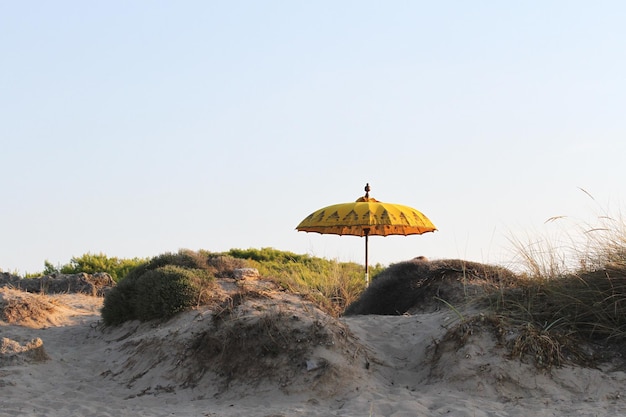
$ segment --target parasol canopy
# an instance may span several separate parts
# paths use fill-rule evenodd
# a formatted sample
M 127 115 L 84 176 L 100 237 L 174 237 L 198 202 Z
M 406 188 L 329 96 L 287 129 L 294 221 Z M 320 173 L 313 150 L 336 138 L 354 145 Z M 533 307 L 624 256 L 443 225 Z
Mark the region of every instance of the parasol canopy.
M 433 223 L 423 214 L 418 210 L 404 205 L 381 202 L 369 196 L 370 187 L 368 182 L 365 187 L 366 194 L 354 202 L 331 205 L 315 211 L 301 221 L 295 230 L 325 234 L 350 235 L 365 237 L 365 254 L 366 284 L 369 284 L 368 249 L 368 236 L 373 235 L 385 236 L 394 235 L 417 235 L 437 230 Z

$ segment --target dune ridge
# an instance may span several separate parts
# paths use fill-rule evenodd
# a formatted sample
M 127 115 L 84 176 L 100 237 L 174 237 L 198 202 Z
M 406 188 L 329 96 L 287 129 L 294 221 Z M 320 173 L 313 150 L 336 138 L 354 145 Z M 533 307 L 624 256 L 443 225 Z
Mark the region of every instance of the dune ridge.
M 221 290 L 213 303 L 175 316 L 166 322 L 130 322 L 114 327 L 104 327 L 100 319 L 101 297 L 77 293 L 41 295 L 0 287 L 0 302 L 5 310 L 8 305 L 44 305 L 38 313 L 11 320 L 2 315 L 0 325 L 4 346 L 0 356 L 0 415 L 15 416 L 323 416 L 556 416 L 600 416 L 619 415 L 624 405 L 621 395 L 626 389 L 626 372 L 609 363 L 599 369 L 568 365 L 541 371 L 529 361 L 509 357 L 486 322 L 463 322 L 453 310 L 441 306 L 398 315 L 356 315 L 334 318 L 300 296 L 282 290 L 270 281 L 219 279 Z

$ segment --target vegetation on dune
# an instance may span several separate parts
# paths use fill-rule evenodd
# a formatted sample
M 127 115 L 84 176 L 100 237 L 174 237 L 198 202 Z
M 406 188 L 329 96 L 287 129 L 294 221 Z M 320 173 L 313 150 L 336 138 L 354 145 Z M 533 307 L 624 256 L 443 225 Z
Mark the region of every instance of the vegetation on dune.
M 520 330 L 514 343 L 512 355 L 521 357 L 527 354 L 535 357 L 539 365 L 544 366 L 559 365 L 571 360 L 578 362 L 591 362 L 595 357 L 588 352 L 591 346 L 621 350 L 626 338 L 626 268 L 605 269 L 592 272 L 574 273 L 551 280 L 535 279 L 521 280 L 517 287 L 504 290 L 495 299 L 494 307 L 496 315 L 510 326 Z M 550 353 L 546 354 L 546 348 Z
M 167 318 L 178 312 L 208 302 L 213 291 L 214 278 L 232 276 L 234 270 L 240 268 L 256 268 L 265 279 L 273 281 L 281 287 L 313 301 L 329 314 L 339 316 L 348 304 L 356 299 L 365 287 L 363 267 L 354 263 L 344 263 L 268 248 L 258 249 L 233 249 L 224 253 L 213 253 L 206 251 L 181 250 L 176 253 L 165 253 L 140 264 L 130 270 L 106 296 L 102 312 L 104 322 L 109 325 L 121 323 L 128 320 L 146 320 Z M 383 268 L 378 265 L 373 268 L 373 276 Z
M 196 252 L 182 250 L 177 253 L 167 253 L 157 256 L 133 269 L 120 281 L 118 285 L 109 291 L 105 298 L 102 313 L 104 323 L 108 325 L 114 325 L 130 320 L 147 320 L 168 318 L 195 305 L 202 304 L 209 296 L 211 287 L 214 281 L 214 276 L 206 259 Z
M 44 275 L 106 272 L 117 282 L 117 286 L 108 293 L 103 308 L 103 318 L 106 324 L 116 324 L 133 319 L 148 320 L 154 318 L 166 318 L 178 311 L 203 302 L 202 294 L 211 294 L 206 285 L 214 278 L 232 277 L 232 270 L 240 268 L 256 268 L 264 279 L 271 280 L 286 290 L 297 293 L 314 302 L 331 315 L 339 316 L 347 306 L 359 297 L 365 287 L 363 266 L 356 263 L 331 260 L 269 248 L 256 249 L 234 249 L 221 253 L 215 253 L 204 250 L 194 251 L 183 249 L 175 253 L 165 253 L 149 259 L 123 259 L 102 254 L 87 254 L 72 258 L 68 264 L 55 266 L 46 260 L 44 272 L 36 274 L 28 274 L 26 279 Z M 374 278 L 385 268 L 378 264 L 370 268 L 370 275 Z M 180 297 L 171 292 L 183 292 Z
M 86 253 L 79 257 L 73 257 L 68 264 L 62 265 L 56 267 L 46 260 L 44 263 L 45 269 L 40 273 L 32 274 L 27 274 L 26 278 L 38 277 L 42 275 L 63 274 L 75 274 L 83 272 L 90 274 L 101 272 L 108 273 L 116 282 L 125 276 L 132 269 L 146 262 L 147 259 L 136 258 L 128 259 L 113 257 L 109 257 L 102 253 L 96 254 Z
M 345 309 L 345 315 L 375 314 L 380 315 L 399 315 L 438 310 L 444 306 L 455 308 L 470 301 L 480 299 L 497 288 L 508 285 L 516 279 L 515 274 L 506 268 L 455 259 L 427 261 L 417 258 L 412 260 L 394 264 L 382 271 L 362 295 Z
M 231 249 L 227 254 L 236 258 L 246 259 L 250 267 L 257 268 L 261 275 L 274 281 L 289 291 L 301 294 L 317 304 L 324 310 L 335 316 L 339 316 L 347 306 L 357 299 L 365 288 L 365 283 L 363 266 L 353 262 L 342 262 L 304 255 L 298 255 L 291 252 L 281 251 L 271 248 L 261 249 Z M 385 268 L 378 264 L 370 267 L 370 274 L 374 279 Z
M 569 360 L 586 363 L 598 358 L 598 354 L 589 352 L 606 350 L 611 355 L 617 351 L 622 357 L 626 352 L 623 348 L 626 338 L 626 223 L 604 215 L 599 218 L 601 225 L 583 225 L 578 236 L 568 236 L 569 246 L 544 239 L 526 244 L 516 241 L 518 252 L 526 267 L 513 286 L 504 288 L 492 297 L 494 313 L 509 325 L 516 326 L 520 331 L 513 347 L 513 356 L 531 355 L 536 357 L 538 364 L 547 367 L 564 363 Z
M 581 227 L 581 236 L 566 236 L 566 244 L 543 238 L 526 244 L 516 241 L 518 256 L 524 266 L 518 273 L 499 267 L 458 260 L 441 260 L 429 262 L 414 260 L 392 265 L 384 271 L 360 297 L 345 310 L 345 314 L 412 314 L 422 311 L 432 311 L 442 308 L 451 309 L 459 319 L 443 339 L 463 343 L 479 328 L 491 329 L 501 345 L 506 347 L 511 357 L 529 359 L 538 367 L 547 369 L 567 363 L 589 364 L 626 357 L 626 240 L 626 223 L 604 215 L 599 218 L 601 224 Z
M 625 279 L 626 271 L 615 271 L 616 275 L 606 275 L 602 272 L 580 276 L 571 275 L 549 283 L 526 282 L 516 290 L 512 289 L 503 292 L 496 309 L 499 318 L 503 319 L 509 327 L 513 326 L 519 329 L 519 333 L 515 341 L 512 355 L 521 357 L 528 355 L 536 358 L 538 365 L 543 366 L 560 365 L 569 361 L 581 363 L 591 363 L 597 359 L 601 359 L 594 351 L 618 352 L 622 357 L 626 331 L 624 300 L 626 293 Z M 549 355 L 544 350 L 549 348 Z
M 136 319 L 147 320 L 168 318 L 180 311 L 208 302 L 215 289 L 215 278 L 232 277 L 236 268 L 256 268 L 264 279 L 272 281 L 285 290 L 301 295 L 335 317 L 345 314 L 412 314 L 424 308 L 452 308 L 458 315 L 460 323 L 450 333 L 464 340 L 478 325 L 492 328 L 512 357 L 531 358 L 537 366 L 547 368 L 569 362 L 591 363 L 603 355 L 626 355 L 626 260 L 626 224 L 607 216 L 601 216 L 601 226 L 584 225 L 582 238 L 570 238 L 566 254 L 556 251 L 565 245 L 552 243 L 547 239 L 527 244 L 516 241 L 518 256 L 526 266 L 522 271 L 516 273 L 504 268 L 457 260 L 422 261 L 416 260 L 383 268 L 380 264 L 371 268 L 372 286 L 365 290 L 363 266 L 268 248 L 256 249 L 234 249 L 221 253 L 185 250 L 160 255 L 153 258 L 128 260 L 88 254 L 75 258 L 67 265 L 55 269 L 46 262 L 46 273 L 108 272 L 119 282 L 106 296 L 102 313 L 104 322 L 110 325 Z M 470 300 L 479 310 L 462 310 Z

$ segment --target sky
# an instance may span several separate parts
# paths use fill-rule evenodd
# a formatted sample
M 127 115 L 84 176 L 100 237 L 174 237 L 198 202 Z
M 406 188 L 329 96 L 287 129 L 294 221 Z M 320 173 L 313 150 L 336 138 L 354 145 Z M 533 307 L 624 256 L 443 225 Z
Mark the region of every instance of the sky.
M 60 266 L 87 252 L 121 258 L 150 257 L 183 249 L 220 251 L 267 247 L 343 261 L 365 262 L 363 238 L 297 232 L 294 227 L 311 212 L 328 205 L 356 200 L 369 182 L 372 198 L 410 206 L 424 213 L 439 229 L 434 233 L 417 236 L 372 237 L 369 241 L 369 263 L 386 265 L 420 256 L 436 259 L 454 258 L 509 266 L 517 256 L 511 241 L 537 239 L 620 209 L 626 197 L 624 159 L 626 152 L 626 3 L 619 1 L 314 1 L 82 1 L 0 1 L 0 270 L 21 273 L 43 271 L 45 261 Z M 545 222 L 553 216 L 565 216 L 566 221 Z

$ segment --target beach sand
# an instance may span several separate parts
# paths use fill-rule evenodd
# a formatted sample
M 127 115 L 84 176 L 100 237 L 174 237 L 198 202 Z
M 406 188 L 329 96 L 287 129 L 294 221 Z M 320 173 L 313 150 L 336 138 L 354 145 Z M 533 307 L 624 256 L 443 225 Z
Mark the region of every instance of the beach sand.
M 445 336 L 460 323 L 460 316 L 448 309 L 403 316 L 366 315 L 332 318 L 304 299 L 262 282 L 255 283 L 255 291 L 242 291 L 241 285 L 224 281 L 222 302 L 184 312 L 165 322 L 129 322 L 117 327 L 104 327 L 100 318 L 103 298 L 81 294 L 38 295 L 0 287 L 2 304 L 33 306 L 30 313 L 14 314 L 0 321 L 0 416 L 80 416 L 381 416 L 398 417 L 421 416 L 625 416 L 626 372 L 608 365 L 600 370 L 567 365 L 546 371 L 538 369 L 528 360 L 509 358 L 491 331 L 476 324 L 462 340 Z

